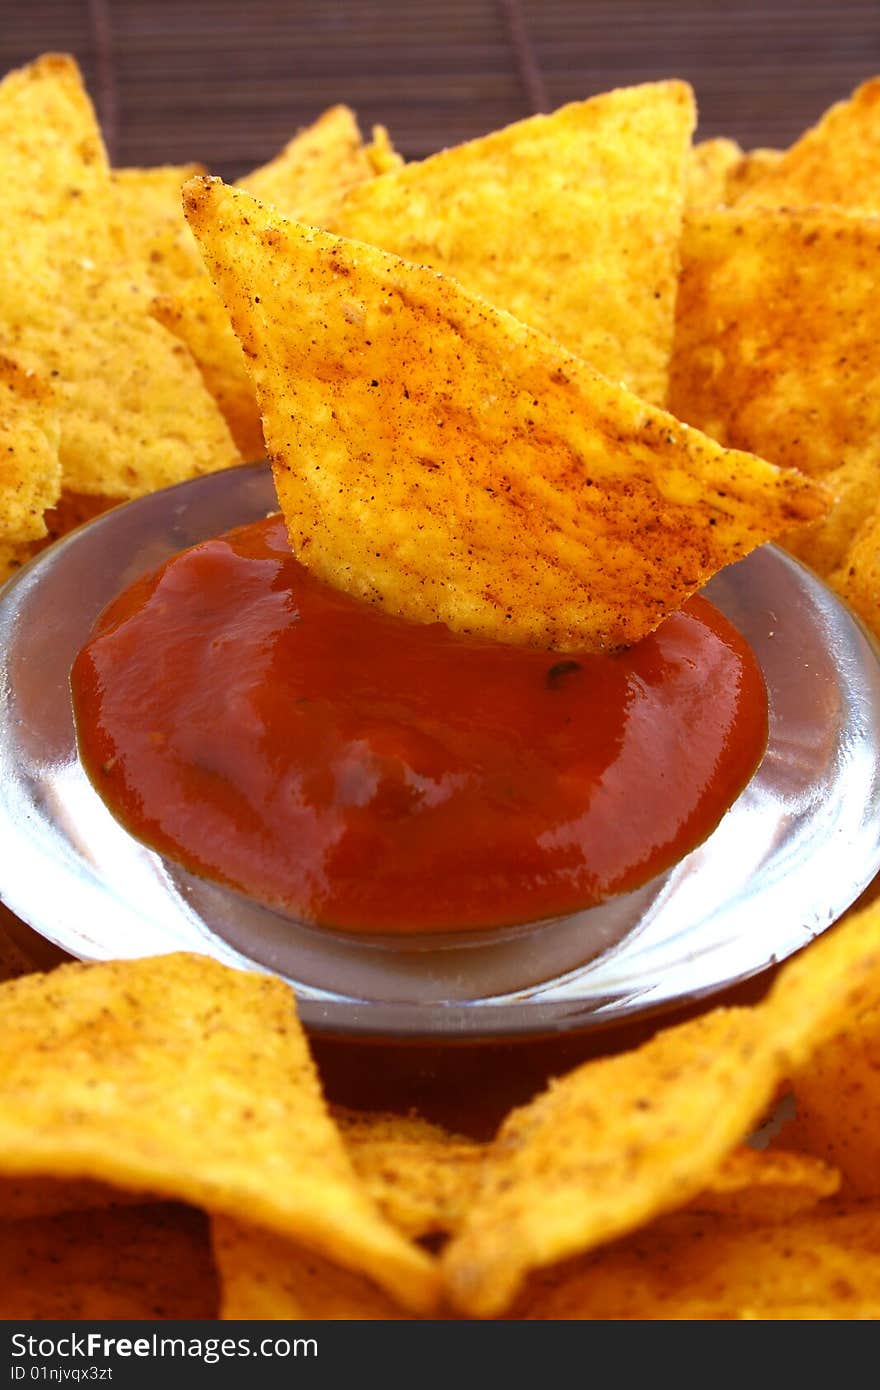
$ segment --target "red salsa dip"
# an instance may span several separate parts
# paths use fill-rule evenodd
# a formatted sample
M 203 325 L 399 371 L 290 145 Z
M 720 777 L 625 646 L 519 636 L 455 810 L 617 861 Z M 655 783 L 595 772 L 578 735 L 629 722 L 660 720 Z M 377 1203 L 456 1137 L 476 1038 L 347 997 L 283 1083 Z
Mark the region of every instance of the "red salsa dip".
M 446 932 L 498 927 L 560 916 L 636 887 L 676 862 L 705 839 L 749 780 L 767 745 L 767 699 L 760 668 L 746 641 L 710 603 L 696 596 L 639 644 L 609 655 L 561 655 L 463 638 L 440 624 L 416 626 L 321 584 L 291 556 L 282 517 L 275 516 L 186 550 L 124 592 L 106 609 L 72 669 L 72 691 L 80 754 L 87 773 L 108 806 L 130 832 L 165 856 L 307 923 L 359 933 Z

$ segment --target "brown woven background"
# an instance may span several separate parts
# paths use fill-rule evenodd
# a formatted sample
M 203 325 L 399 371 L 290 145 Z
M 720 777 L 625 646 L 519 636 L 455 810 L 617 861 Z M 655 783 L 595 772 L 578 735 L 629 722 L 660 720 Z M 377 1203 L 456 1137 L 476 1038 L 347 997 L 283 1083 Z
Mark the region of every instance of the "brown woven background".
M 267 158 L 299 127 L 328 105 L 343 100 L 355 108 L 364 127 L 381 120 L 405 156 L 417 157 L 529 114 L 618 85 L 665 76 L 687 77 L 696 88 L 701 114 L 700 135 L 729 134 L 747 146 L 787 144 L 826 107 L 880 68 L 880 5 L 877 0 L 748 0 L 690 0 L 454 0 L 427 4 L 412 0 L 39 0 L 0 5 L 0 61 L 4 70 L 49 49 L 74 52 L 84 69 L 116 165 L 201 159 L 214 171 L 231 178 Z

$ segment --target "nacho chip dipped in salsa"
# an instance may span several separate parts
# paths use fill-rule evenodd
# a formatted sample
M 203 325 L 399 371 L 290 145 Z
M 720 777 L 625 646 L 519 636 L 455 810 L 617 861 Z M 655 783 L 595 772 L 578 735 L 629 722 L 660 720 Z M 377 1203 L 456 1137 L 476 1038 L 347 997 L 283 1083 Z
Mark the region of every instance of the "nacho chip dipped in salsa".
M 650 879 L 707 836 L 752 774 L 766 744 L 767 710 L 761 670 L 739 633 L 693 591 L 720 566 L 826 505 L 820 484 L 723 448 L 609 382 L 560 346 L 442 276 L 386 253 L 290 222 L 240 190 L 199 179 L 187 186 L 186 209 L 252 367 L 284 513 L 188 551 L 114 601 L 73 669 L 81 754 L 94 782 L 125 824 L 164 854 L 307 922 L 359 932 L 461 931 L 547 919 L 596 903 Z

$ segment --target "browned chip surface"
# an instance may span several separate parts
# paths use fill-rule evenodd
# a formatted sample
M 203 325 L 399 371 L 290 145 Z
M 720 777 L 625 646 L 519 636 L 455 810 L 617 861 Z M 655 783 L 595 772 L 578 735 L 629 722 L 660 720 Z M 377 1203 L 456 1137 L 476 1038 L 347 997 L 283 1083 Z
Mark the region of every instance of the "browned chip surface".
M 0 987 L 0 1174 L 87 1178 L 183 1200 L 291 1235 L 344 1265 L 364 1271 L 414 1309 L 429 1307 L 437 1284 L 431 1261 L 382 1219 L 357 1180 L 326 1107 L 289 988 L 276 978 L 233 970 L 201 956 L 174 955 L 145 960 L 62 967 L 51 974 L 27 976 Z
M 259 460 L 265 453 L 259 409 L 242 351 L 193 243 L 192 235 L 179 210 L 173 236 L 158 238 L 145 227 L 142 238 L 150 255 L 152 275 L 160 291 L 151 308 L 156 318 L 187 346 L 201 369 L 205 384 L 221 409 L 243 458 Z M 352 185 L 400 162 L 383 127 L 377 127 L 372 145 L 364 148 L 354 112 L 341 104 L 324 112 L 312 125 L 299 132 L 272 161 L 240 179 L 239 184 L 288 215 L 323 226 L 334 215 L 345 191 Z M 163 193 L 158 170 L 130 172 L 130 189 L 122 185 L 118 191 L 127 195 L 137 187 L 137 174 L 149 174 L 154 195 Z
M 367 1279 L 269 1233 L 221 1217 L 212 1221 L 213 1242 L 221 1289 L 221 1317 L 225 1319 L 318 1320 L 406 1320 L 409 1316 Z
M 721 1218 L 683 1214 L 672 1216 L 564 1271 L 552 1271 L 534 1284 L 515 1312 L 517 1319 L 705 1320 L 752 1318 L 852 1319 L 880 1316 L 880 1210 L 873 1205 L 802 1217 L 783 1225 L 754 1226 Z
M 660 1032 L 638 1049 L 588 1062 L 555 1082 L 533 1101 L 508 1115 L 487 1153 L 466 1220 L 442 1255 L 446 1287 L 454 1306 L 478 1316 L 492 1316 L 506 1309 L 526 1274 L 629 1233 L 656 1216 L 682 1207 L 717 1182 L 721 1165 L 753 1129 L 787 1076 L 809 1066 L 810 1059 L 853 1013 L 875 996 L 880 960 L 880 904 L 852 914 L 784 967 L 765 1001 L 749 1009 L 719 1009 Z
M 145 1206 L 75 1213 L 8 1223 L 0 1220 L 0 1318 L 8 1320 L 210 1319 L 217 1316 L 219 1296 L 206 1219 L 203 1214 L 181 1206 L 154 1204 Z
M 464 633 L 561 650 L 603 650 L 643 637 L 717 570 L 780 530 L 825 511 L 825 494 L 803 476 L 724 449 L 609 382 L 547 339 L 462 290 L 454 281 L 380 251 L 286 221 L 247 196 L 210 179 L 187 185 L 187 210 L 242 342 L 257 385 L 277 488 L 295 554 L 325 580 L 414 621 L 441 621 Z
M 0 1177 L 0 1221 L 9 1222 L 81 1211 L 96 1210 L 149 1203 L 149 1195 L 127 1192 L 115 1187 L 87 1179 L 65 1179 L 37 1177 Z
M 773 1048 L 762 1036 L 757 1010 L 719 1010 L 661 1033 L 638 1050 L 584 1064 L 556 1082 L 537 1099 L 506 1117 L 484 1163 L 481 1179 L 463 1227 L 443 1254 L 446 1290 L 456 1308 L 476 1316 L 493 1316 L 506 1308 L 528 1272 L 603 1243 L 696 1196 L 729 1151 L 740 1142 L 771 1097 L 778 1078 Z

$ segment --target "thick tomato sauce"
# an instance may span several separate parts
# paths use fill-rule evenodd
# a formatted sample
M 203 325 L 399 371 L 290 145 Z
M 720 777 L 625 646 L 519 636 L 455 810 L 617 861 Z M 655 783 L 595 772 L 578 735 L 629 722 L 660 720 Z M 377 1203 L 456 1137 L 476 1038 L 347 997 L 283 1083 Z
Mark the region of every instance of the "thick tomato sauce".
M 173 860 L 309 922 L 359 933 L 481 929 L 557 916 L 636 887 L 680 858 L 708 835 L 756 769 L 767 736 L 767 702 L 761 673 L 747 643 L 707 601 L 695 598 L 641 643 L 612 655 L 571 657 L 463 639 L 441 625 L 415 626 L 322 585 L 292 558 L 281 518 L 273 517 L 187 550 L 119 596 L 103 615 L 71 673 L 78 738 L 83 763 L 105 801 L 130 832 Z

